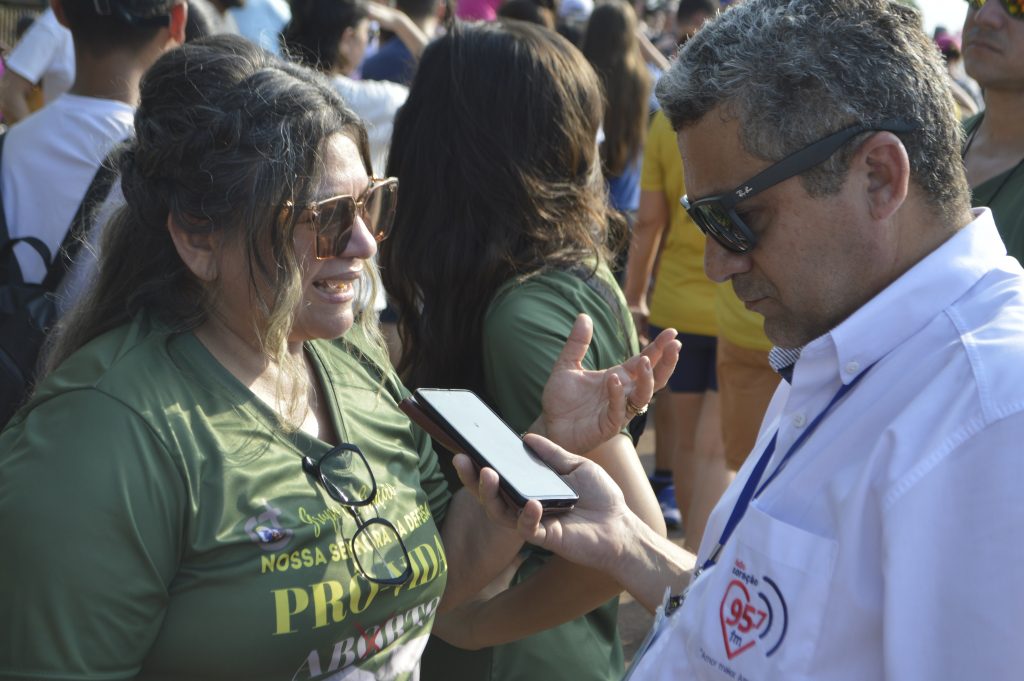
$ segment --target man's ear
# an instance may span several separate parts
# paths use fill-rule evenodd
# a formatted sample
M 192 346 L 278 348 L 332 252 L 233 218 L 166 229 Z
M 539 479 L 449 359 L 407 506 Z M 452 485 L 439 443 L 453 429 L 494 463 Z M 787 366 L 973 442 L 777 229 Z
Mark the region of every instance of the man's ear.
M 187 2 L 181 2 L 172 6 L 170 10 L 170 23 L 168 29 L 171 37 L 179 46 L 185 42 L 185 33 L 187 21 L 188 10 L 188 6 Z M 52 3 L 58 0 L 51 0 Z
M 179 256 L 187 268 L 199 279 L 204 282 L 212 282 L 218 277 L 217 239 L 213 230 L 199 231 L 187 230 L 181 227 L 171 214 L 167 217 L 167 228 Z
M 884 220 L 892 216 L 906 200 L 908 194 L 910 175 L 910 166 L 908 154 L 900 139 L 894 133 L 883 131 L 874 134 L 865 141 L 855 155 L 854 164 L 861 164 L 867 173 L 867 198 L 872 217 L 877 220 Z

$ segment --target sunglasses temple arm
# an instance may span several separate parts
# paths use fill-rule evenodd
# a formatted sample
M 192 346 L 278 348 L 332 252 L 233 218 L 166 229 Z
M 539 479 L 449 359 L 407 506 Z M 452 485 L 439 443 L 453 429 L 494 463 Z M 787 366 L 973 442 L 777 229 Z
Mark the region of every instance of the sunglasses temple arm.
M 812 168 L 828 159 L 841 147 L 854 137 L 865 132 L 874 131 L 888 131 L 896 133 L 903 133 L 915 130 L 916 126 L 901 120 L 887 120 L 874 124 L 859 124 L 837 132 L 788 156 L 756 176 L 746 183 L 729 198 L 734 201 L 752 196 L 782 181 Z

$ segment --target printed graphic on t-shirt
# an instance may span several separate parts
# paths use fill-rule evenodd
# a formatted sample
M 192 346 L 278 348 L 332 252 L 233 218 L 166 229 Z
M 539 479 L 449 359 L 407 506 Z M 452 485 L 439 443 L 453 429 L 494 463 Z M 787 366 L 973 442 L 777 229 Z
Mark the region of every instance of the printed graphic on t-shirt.
M 245 531 L 256 544 L 264 551 L 278 551 L 284 549 L 290 542 L 293 535 L 292 529 L 282 528 L 278 520 L 281 510 L 265 502 L 266 512 L 249 518 L 245 524 Z
M 274 580 L 273 588 L 267 588 L 266 597 L 272 605 L 267 631 L 274 639 L 295 637 L 310 644 L 288 678 L 294 681 L 320 679 L 404 678 L 416 672 L 441 596 L 436 581 L 447 573 L 446 557 L 427 502 L 415 503 L 409 489 L 400 491 L 391 481 L 380 481 L 372 503 L 357 510 L 361 518 L 384 518 L 395 527 L 407 550 L 410 578 L 400 585 L 380 584 L 365 578 L 358 563 L 368 564 L 368 555 L 402 556 L 395 534 L 372 527 L 357 534 L 358 526 L 350 511 L 332 499 L 307 497 L 255 501 L 256 511 L 241 524 L 253 549 L 252 566 L 261 579 Z M 392 574 L 401 574 L 400 566 L 392 566 Z

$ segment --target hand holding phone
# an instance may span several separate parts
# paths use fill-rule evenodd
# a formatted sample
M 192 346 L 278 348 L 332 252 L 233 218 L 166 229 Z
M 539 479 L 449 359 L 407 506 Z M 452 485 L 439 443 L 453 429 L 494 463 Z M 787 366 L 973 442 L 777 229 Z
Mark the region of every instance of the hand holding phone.
M 475 394 L 467 390 L 419 389 L 414 392 L 414 403 L 402 405 L 406 412 L 430 432 L 440 430 L 455 446 L 452 450 L 464 452 L 479 466 L 492 468 L 499 474 L 502 493 L 514 504 L 521 509 L 530 498 L 539 501 L 546 513 L 571 510 L 578 499 L 576 492 L 535 454 L 509 426 Z

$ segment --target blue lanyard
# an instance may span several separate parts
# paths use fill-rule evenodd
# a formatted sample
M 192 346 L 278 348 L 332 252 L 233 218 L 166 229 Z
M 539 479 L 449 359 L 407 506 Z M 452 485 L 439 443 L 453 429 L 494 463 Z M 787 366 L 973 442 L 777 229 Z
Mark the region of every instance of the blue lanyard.
M 776 448 L 778 429 L 775 433 L 759 459 L 740 494 L 719 540 L 700 569 L 694 574 L 692 582 L 704 571 L 714 566 L 724 546 L 744 515 L 752 500 L 760 495 L 764 490 L 779 474 L 791 458 L 813 432 L 832 408 L 866 375 L 873 365 L 871 365 L 849 383 L 842 385 L 824 409 L 804 430 L 783 457 L 778 465 L 766 481 L 758 487 L 760 482 Z

